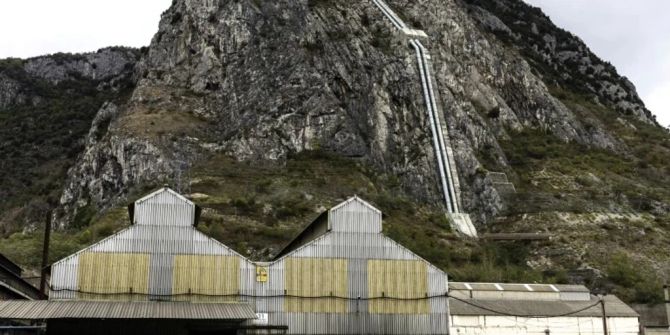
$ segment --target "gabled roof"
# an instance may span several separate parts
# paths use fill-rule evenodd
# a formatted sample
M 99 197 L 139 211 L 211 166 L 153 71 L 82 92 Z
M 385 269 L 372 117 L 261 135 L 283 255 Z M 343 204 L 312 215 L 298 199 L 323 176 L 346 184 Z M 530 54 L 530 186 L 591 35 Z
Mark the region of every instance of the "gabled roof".
M 361 204 L 380 215 L 383 213 L 378 209 L 369 203 L 355 195 L 354 196 L 343 202 L 333 207 L 328 211 L 330 212 L 335 211 L 352 203 L 353 202 L 357 202 Z
M 23 299 L 39 299 L 43 297 L 42 293 L 35 287 L 23 278 L 21 277 L 22 269 L 16 264 L 0 253 L 0 291 L 6 291 L 12 296 Z
M 173 190 L 168 187 L 164 187 L 162 188 L 157 190 L 135 201 L 136 205 L 142 202 L 144 202 L 160 194 L 165 192 L 170 193 L 170 194 L 191 205 L 194 205 L 194 203 L 182 195 Z
M 153 198 L 163 193 L 168 193 L 183 201 L 187 204 L 195 207 L 195 215 L 194 219 L 193 226 L 197 226 L 199 222 L 200 216 L 202 211 L 201 207 L 195 204 L 187 198 L 173 190 L 168 187 L 163 187 L 143 197 L 128 205 L 128 212 L 131 226 L 135 224 L 134 216 L 135 218 L 135 206 L 144 202 L 148 201 Z
M 537 284 L 533 283 L 529 284 L 519 283 L 503 283 L 465 282 L 449 282 L 449 290 L 463 290 L 486 291 L 500 291 L 523 292 L 571 292 L 588 293 L 590 292 L 585 286 L 581 285 L 549 284 Z
M 312 222 L 307 225 L 273 257 L 273 260 L 276 260 L 307 243 L 312 241 L 328 232 L 327 219 L 329 211 L 324 211 L 315 218 Z M 310 235 L 312 235 L 310 239 L 307 240 Z
M 369 203 L 355 195 L 345 201 L 320 214 L 288 243 L 272 258 L 275 260 L 308 243 L 323 235 L 332 229 L 330 225 L 329 214 L 349 205 L 355 201 L 381 216 L 382 212 L 378 209 Z
M 594 297 L 590 300 L 582 301 L 572 301 L 556 300 L 552 301 L 534 300 L 482 299 L 458 299 L 451 297 L 449 301 L 450 314 L 462 316 L 492 316 L 511 315 L 525 317 L 550 317 L 564 315 L 571 317 L 602 317 L 602 310 L 598 298 Z M 609 317 L 638 317 L 638 313 L 624 303 L 616 297 L 611 295 L 603 297 L 608 318 Z

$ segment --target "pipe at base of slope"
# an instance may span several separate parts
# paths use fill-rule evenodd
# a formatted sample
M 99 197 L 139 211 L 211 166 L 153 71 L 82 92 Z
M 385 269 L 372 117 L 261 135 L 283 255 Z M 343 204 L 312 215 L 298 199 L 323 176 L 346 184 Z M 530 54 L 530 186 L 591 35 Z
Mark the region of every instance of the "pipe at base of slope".
M 430 68 L 428 65 L 428 52 L 419 40 L 414 40 L 421 52 L 425 68 L 424 72 L 425 72 L 430 97 L 436 125 L 441 152 L 444 154 L 443 158 L 446 171 L 450 197 L 452 204 L 453 213 L 459 213 L 459 206 L 455 191 L 454 182 L 453 183 L 454 177 L 449 159 L 449 153 L 446 146 L 444 133 L 443 133 L 439 115 L 439 109 L 437 106 L 437 102 L 433 88 L 432 81 L 432 76 L 430 72 Z
M 439 173 L 442 185 L 443 194 L 446 206 L 449 213 L 453 213 L 452 203 L 449 192 L 448 182 L 445 173 L 444 157 L 440 148 L 437 129 L 435 121 L 435 115 L 431 98 L 429 93 L 424 61 L 423 55 L 419 46 L 415 40 L 410 40 L 410 44 L 414 47 L 418 63 L 426 105 L 430 122 L 431 130 L 433 137 L 433 143 L 438 164 Z

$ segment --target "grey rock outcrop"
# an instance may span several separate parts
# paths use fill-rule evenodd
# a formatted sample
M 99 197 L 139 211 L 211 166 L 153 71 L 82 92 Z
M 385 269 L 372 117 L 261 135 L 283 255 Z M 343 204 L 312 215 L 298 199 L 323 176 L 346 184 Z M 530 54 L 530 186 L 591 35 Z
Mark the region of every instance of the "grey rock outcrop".
M 594 54 L 580 38 L 555 26 L 541 10 L 530 6 L 521 1 L 509 1 L 497 0 L 491 1 L 465 0 L 470 6 L 470 12 L 479 26 L 504 40 L 511 41 L 522 49 L 544 81 L 551 84 L 568 85 L 584 93 L 595 95 L 598 103 L 615 107 L 622 112 L 636 116 L 639 120 L 656 125 L 655 119 L 639 97 L 633 84 L 625 77 L 619 75 L 614 67 Z
M 98 81 L 109 80 L 131 70 L 137 61 L 138 51 L 134 49 L 122 48 L 104 48 L 96 52 L 73 55 L 67 55 L 59 54 L 37 57 L 26 60 L 24 66 L 25 71 L 31 76 L 48 81 L 53 84 L 57 84 L 66 80 L 72 79 L 76 76 Z
M 291 153 L 317 149 L 360 159 L 385 172 L 398 176 L 407 192 L 418 201 L 440 204 L 440 194 L 421 88 L 413 54 L 402 35 L 394 30 L 371 1 L 225 1 L 211 2 L 178 0 L 163 14 L 159 30 L 137 68 L 138 85 L 130 101 L 113 120 L 108 134 L 98 141 L 91 141 L 81 161 L 70 173 L 70 181 L 60 203 L 71 209 L 90 203 L 103 207 L 141 181 L 170 178 L 174 173 L 173 157 L 196 163 L 201 151 L 225 152 L 239 160 L 282 161 Z M 562 140 L 614 151 L 626 149 L 597 123 L 587 125 L 549 91 L 547 81 L 521 53 L 509 49 L 504 40 L 491 38 L 491 30 L 518 40 L 526 38 L 486 8 L 455 1 L 421 1 L 393 0 L 388 3 L 414 26 L 427 32 L 440 94 L 459 169 L 465 210 L 475 214 L 479 225 L 493 219 L 504 205 L 492 182 L 486 178 L 476 154 L 486 149 L 503 169 L 510 168 L 498 141 L 510 139 L 513 131 L 530 128 L 544 130 Z M 605 66 L 598 73 L 609 78 L 592 91 L 606 103 L 613 103 L 650 123 L 647 112 L 630 86 L 617 84 L 625 81 Z M 548 65 L 565 64 L 592 54 L 581 47 L 569 55 L 560 46 L 565 43 L 580 44 L 550 35 L 540 37 L 551 52 L 542 54 Z M 62 77 L 62 70 L 44 71 L 33 70 L 54 81 Z M 577 76 L 582 71 L 568 67 L 567 75 Z M 85 67 L 90 75 L 103 75 L 109 71 L 97 72 Z M 165 140 L 171 136 L 190 140 L 179 142 Z M 534 26 L 530 34 L 540 34 L 540 28 Z M 157 114 L 166 116 L 159 121 L 151 115 Z
M 21 90 L 21 85 L 16 81 L 12 79 L 0 74 L 0 109 L 5 108 L 13 104 L 21 104 L 25 103 L 26 99 L 25 94 Z

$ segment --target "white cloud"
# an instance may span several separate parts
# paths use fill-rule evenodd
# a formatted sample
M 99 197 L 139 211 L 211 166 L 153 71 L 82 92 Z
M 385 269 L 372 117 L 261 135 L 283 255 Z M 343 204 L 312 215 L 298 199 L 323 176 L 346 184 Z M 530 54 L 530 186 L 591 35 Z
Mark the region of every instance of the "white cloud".
M 663 85 L 658 87 L 651 91 L 648 95 L 643 98 L 646 103 L 648 108 L 654 112 L 657 115 L 659 123 L 662 125 L 670 128 L 670 82 L 668 82 Z
M 139 47 L 148 45 L 153 35 L 157 32 L 160 14 L 170 6 L 171 0 L 125 0 L 103 1 L 81 0 L 6 0 L 0 2 L 0 58 L 13 57 L 23 58 L 58 52 L 81 52 L 94 51 L 100 48 L 117 45 Z

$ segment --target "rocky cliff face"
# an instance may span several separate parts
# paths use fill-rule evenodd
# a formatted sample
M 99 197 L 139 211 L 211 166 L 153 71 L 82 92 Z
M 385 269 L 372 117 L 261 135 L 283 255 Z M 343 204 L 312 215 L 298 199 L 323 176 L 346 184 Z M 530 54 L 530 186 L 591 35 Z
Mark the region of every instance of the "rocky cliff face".
M 646 108 L 638 95 L 634 86 L 628 79 L 619 75 L 614 67 L 591 52 L 589 48 L 576 36 L 555 26 L 540 9 L 531 7 L 520 1 L 491 1 L 467 0 L 466 3 L 471 4 L 468 10 L 481 28 L 494 34 L 506 44 L 515 46 L 544 81 L 551 85 L 566 85 L 579 92 L 589 94 L 600 103 L 610 106 L 625 114 L 632 115 L 644 122 L 655 124 L 654 116 Z
M 69 172 L 56 217 L 62 227 L 69 227 L 91 209 L 108 209 L 121 203 L 138 189 L 168 183 L 192 195 L 206 207 L 207 229 L 228 229 L 240 222 L 239 232 L 252 229 L 256 235 L 294 229 L 312 213 L 349 192 L 372 196 L 384 210 L 412 218 L 442 207 L 429 124 L 415 55 L 405 36 L 394 28 L 372 1 L 279 0 L 275 1 L 176 1 L 163 15 L 158 32 L 136 66 L 133 79 L 136 84 L 128 100 L 111 101 L 100 108 L 85 139 L 86 147 Z M 430 50 L 441 107 L 447 124 L 461 181 L 463 206 L 483 232 L 552 232 L 561 238 L 533 246 L 519 259 L 523 266 L 542 271 L 579 271 L 606 267 L 602 252 L 590 250 L 594 236 L 612 235 L 618 238 L 599 242 L 603 248 L 619 251 L 661 273 L 669 256 L 635 251 L 629 248 L 633 235 L 622 233 L 632 214 L 650 239 L 649 246 L 661 245 L 670 239 L 662 222 L 668 215 L 668 136 L 655 122 L 630 83 L 610 65 L 596 57 L 578 38 L 554 26 L 541 12 L 517 0 L 475 1 L 389 0 L 388 4 L 411 26 L 429 35 L 422 41 Z M 112 57 L 86 56 L 66 66 L 48 58 L 25 65 L 26 72 L 57 85 L 71 77 L 72 70 L 88 79 L 116 78 L 128 54 L 116 54 Z M 337 162 L 306 161 L 324 170 L 313 171 L 303 166 L 305 153 L 316 153 L 354 162 L 350 169 L 365 176 L 354 182 L 337 168 Z M 14 80 L 0 80 L 0 106 L 33 101 Z M 445 250 L 442 229 L 392 227 L 390 233 L 435 231 L 427 259 Z M 287 180 L 296 166 L 316 173 L 315 180 Z M 280 243 L 275 236 L 269 247 L 243 246 L 244 252 L 264 254 Z M 454 253 L 452 266 L 486 258 Z M 96 88 L 113 87 L 114 80 L 104 79 Z M 546 219 L 571 222 L 558 226 L 546 224 Z M 597 220 L 587 217 L 594 212 L 606 213 Z M 245 190 L 240 198 L 225 198 L 231 194 Z M 315 189 L 328 196 L 315 197 Z
M 319 1 L 237 2 L 177 2 L 162 17 L 160 28 L 138 68 L 138 85 L 128 106 L 114 122 L 112 134 L 86 151 L 90 153 L 77 169 L 88 172 L 75 175 L 61 202 L 67 205 L 90 189 L 93 203 L 104 204 L 127 191 L 130 186 L 159 177 L 171 179 L 173 154 L 191 162 L 190 153 L 200 150 L 224 152 L 242 160 L 282 161 L 290 153 L 318 149 L 365 160 L 380 169 L 399 176 L 407 191 L 419 200 L 438 203 L 439 191 L 421 89 L 413 54 L 400 34 L 395 31 L 372 2 L 348 3 Z M 614 151 L 623 150 L 623 145 L 597 122 L 587 124 L 549 91 L 547 75 L 537 71 L 523 54 L 489 35 L 487 30 L 506 32 L 511 40 L 523 40 L 518 49 L 526 51 L 526 40 L 539 34 L 549 41 L 558 30 L 533 10 L 530 25 L 543 19 L 541 28 L 529 29 L 529 36 L 516 33 L 485 8 L 459 2 L 393 1 L 389 3 L 414 26 L 428 32 L 427 44 L 433 53 L 442 103 L 455 146 L 459 172 L 464 180 L 465 207 L 486 224 L 503 207 L 491 184 L 476 172 L 483 169 L 477 155 L 484 150 L 501 171 L 509 167 L 498 141 L 512 138 L 512 132 L 529 128 L 546 130 L 560 139 Z M 574 37 L 551 50 L 537 51 L 548 66 L 555 66 L 565 77 L 583 75 L 583 66 L 570 67 L 566 45 L 578 44 L 580 60 L 597 59 Z M 621 91 L 618 103 L 642 120 L 650 122 L 638 96 L 626 86 L 606 91 Z M 148 152 L 130 152 L 111 149 L 122 147 L 117 141 L 139 141 Z M 623 83 L 611 67 L 598 69 L 597 74 Z M 604 91 L 592 90 L 606 104 L 615 102 Z M 147 157 L 141 167 L 132 165 L 138 155 Z M 612 87 L 593 76 L 591 82 Z M 511 0 L 505 8 L 523 5 Z M 102 188 L 100 179 L 113 181 Z M 119 164 L 114 169 L 107 164 L 111 161 Z
M 163 16 L 160 29 L 138 69 L 139 83 L 127 109 L 114 123 L 112 129 L 138 141 L 151 141 L 163 147 L 179 147 L 176 151 L 160 150 L 161 155 L 147 154 L 147 166 L 159 166 L 158 161 L 171 161 L 166 155 L 182 155 L 182 151 L 211 151 L 227 153 L 239 160 L 264 160 L 278 164 L 290 154 L 307 150 L 323 150 L 367 161 L 381 169 L 401 176 L 408 189 L 420 199 L 437 202 L 438 195 L 430 138 L 426 136 L 427 125 L 413 57 L 400 40 L 395 40 L 390 28 L 371 5 L 363 3 L 354 5 L 286 1 L 282 2 L 224 2 L 211 6 L 189 2 L 178 2 Z M 125 192 L 130 185 L 121 181 L 115 188 L 101 189 L 94 201 L 98 202 Z M 95 151 L 110 152 L 120 138 L 110 135 Z M 135 182 L 154 178 L 153 173 L 125 172 L 140 177 Z M 87 161 L 86 166 L 96 170 L 89 180 L 94 181 L 101 165 Z M 89 176 L 72 179 L 79 184 Z M 125 161 L 126 157 L 114 157 L 117 162 Z

